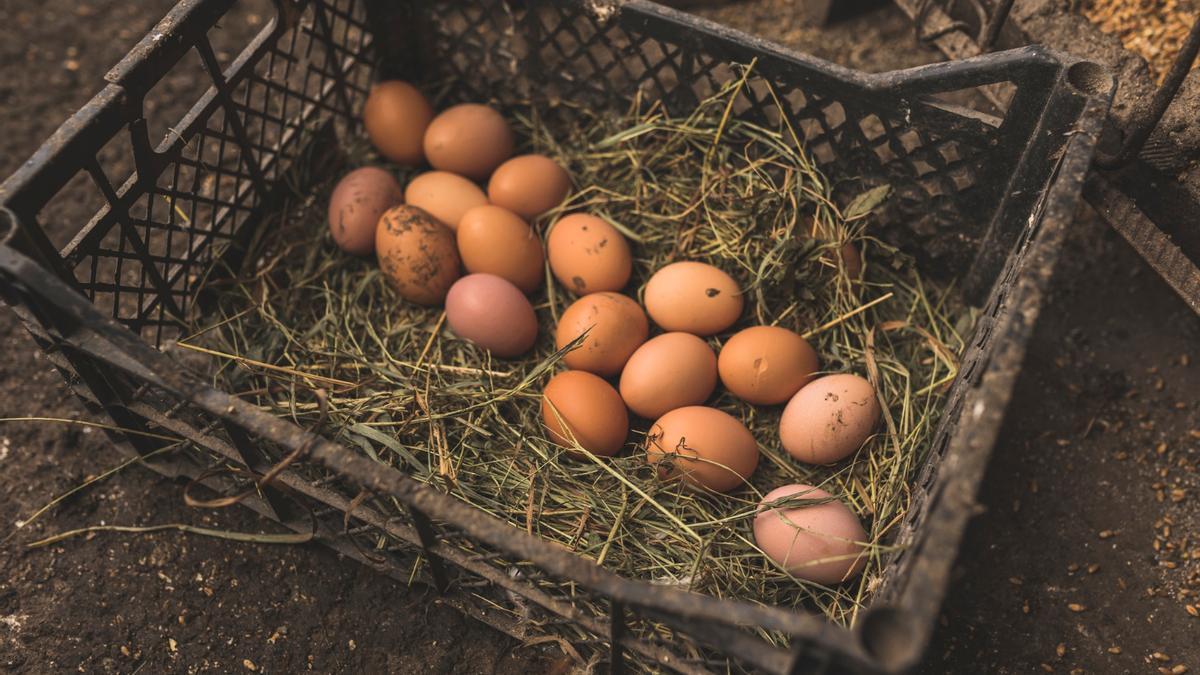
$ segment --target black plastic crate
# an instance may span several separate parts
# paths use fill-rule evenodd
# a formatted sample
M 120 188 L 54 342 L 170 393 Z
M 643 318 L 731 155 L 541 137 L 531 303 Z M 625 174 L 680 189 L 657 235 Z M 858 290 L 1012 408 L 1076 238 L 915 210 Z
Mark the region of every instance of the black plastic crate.
M 1094 141 L 1112 98 L 1113 79 L 1097 66 L 1035 47 L 875 76 L 848 70 L 642 0 L 613 5 L 588 0 L 403 3 L 363 0 L 276 1 L 274 17 L 256 37 L 226 58 L 210 37 L 239 16 L 232 0 L 184 0 L 109 74 L 108 85 L 0 187 L 0 289 L 88 409 L 124 428 L 175 433 L 195 452 L 146 459 L 154 469 L 229 493 L 239 488 L 233 472 L 208 472 L 204 452 L 259 478 L 284 459 L 285 470 L 241 503 L 405 581 L 420 554 L 422 575 L 453 604 L 514 635 L 530 637 L 536 626 L 496 611 L 483 600 L 540 605 L 538 625 L 565 624 L 581 649 L 607 651 L 615 671 L 632 651 L 642 662 L 690 673 L 733 666 L 775 672 L 899 671 L 914 665 L 928 640 L 956 551 L 1092 154 Z M 926 462 L 913 486 L 913 504 L 890 544 L 897 546 L 868 608 L 851 631 L 799 612 L 692 594 L 619 577 L 407 477 L 195 380 L 161 351 L 193 304 L 196 275 L 238 253 L 276 203 L 277 184 L 302 153 L 316 152 L 360 131 L 357 115 L 371 81 L 377 77 L 443 78 L 449 101 L 493 99 L 504 105 L 528 95 L 565 99 L 595 107 L 622 105 L 638 91 L 683 111 L 735 75 L 731 64 L 755 61 L 755 74 L 734 109 L 747 118 L 768 115 L 767 82 L 780 94 L 819 168 L 850 193 L 885 182 L 896 191 L 882 217 L 882 235 L 917 257 L 927 274 L 960 277 L 983 310 Z M 153 114 L 156 88 L 169 74 L 191 66 L 210 86 L 178 123 L 156 124 Z M 102 206 L 59 251 L 38 222 L 60 200 L 91 198 Z M 960 91 L 1000 83 L 1016 88 L 1003 119 L 954 104 Z M 388 518 L 354 498 L 362 491 L 397 499 L 409 507 L 410 519 Z M 111 433 L 119 448 L 146 456 L 164 445 L 152 437 Z M 770 646 L 752 627 L 788 634 L 791 648 Z M 575 582 L 569 596 L 538 582 L 551 577 Z M 639 616 L 670 626 L 670 634 L 645 632 Z M 304 466 L 319 467 L 329 478 L 312 483 Z M 113 165 L 135 168 L 114 176 Z

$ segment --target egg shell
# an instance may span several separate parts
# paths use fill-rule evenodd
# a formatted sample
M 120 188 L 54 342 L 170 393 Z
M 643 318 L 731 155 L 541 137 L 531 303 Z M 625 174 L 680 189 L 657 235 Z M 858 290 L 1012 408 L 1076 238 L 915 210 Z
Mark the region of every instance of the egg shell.
M 458 175 L 442 171 L 430 171 L 414 177 L 406 186 L 404 196 L 406 203 L 421 208 L 452 230 L 456 230 L 463 215 L 472 208 L 488 204 L 486 196 L 476 184 Z
M 618 291 L 626 285 L 632 272 L 632 258 L 628 243 L 617 229 L 598 217 L 587 214 L 578 213 L 566 216 L 556 222 L 550 230 L 547 241 L 547 251 L 552 272 L 559 282 L 577 295 L 606 291 Z
M 644 292 L 644 303 L 651 318 L 666 331 L 680 331 L 702 336 L 714 335 L 732 326 L 739 318 L 743 308 L 743 297 L 736 281 L 728 274 L 712 265 L 690 261 L 684 261 L 670 264 L 658 270 L 647 282 Z
M 647 435 L 645 446 L 649 463 L 656 464 L 666 461 L 659 471 L 666 478 L 681 478 L 689 483 L 719 492 L 730 491 L 742 485 L 752 475 L 759 461 L 759 451 L 754 437 L 742 423 L 723 411 L 703 406 L 689 406 L 670 411 L 654 422 Z
M 557 444 L 571 449 L 574 445 L 571 440 L 572 435 L 580 446 L 598 456 L 611 456 L 620 451 L 628 434 L 629 426 L 628 413 L 618 393 L 610 384 L 594 374 L 574 370 L 560 373 L 552 378 L 543 391 L 542 414 L 550 439 Z
M 860 574 L 867 561 L 865 546 L 867 535 L 856 515 L 843 503 L 824 490 L 806 485 L 794 484 L 777 488 L 765 496 L 753 524 L 755 543 L 765 554 L 795 577 L 827 585 L 838 584 Z M 785 508 L 767 508 L 768 503 L 794 496 L 819 503 Z
M 346 174 L 338 183 L 331 194 L 328 212 L 328 222 L 333 239 L 342 250 L 355 255 L 368 255 L 374 252 L 376 228 L 383 213 L 403 201 L 403 192 L 398 182 L 388 171 L 375 167 L 363 167 Z
M 464 214 L 459 222 L 456 235 L 460 255 L 467 270 L 473 273 L 487 273 L 499 276 L 513 283 L 525 293 L 531 293 L 539 287 L 544 276 L 544 255 L 541 240 L 520 216 L 498 206 L 484 205 L 472 208 Z
M 571 189 L 569 175 L 557 162 L 543 155 L 529 154 L 508 159 L 496 169 L 489 180 L 487 193 L 491 203 L 504 207 L 526 219 L 531 220 L 562 203 Z
M 485 180 L 499 165 L 512 156 L 515 146 L 514 135 L 508 123 L 500 113 L 486 105 L 467 103 L 448 108 L 436 116 L 426 129 L 423 146 L 426 158 L 435 169 L 451 172 L 477 180 Z
M 556 349 L 562 349 L 584 333 L 589 332 L 581 345 L 566 354 L 563 360 L 572 369 L 583 370 L 607 377 L 619 374 L 632 354 L 646 341 L 649 325 L 644 311 L 634 300 L 618 293 L 604 292 L 588 294 L 577 300 L 564 311 L 556 329 Z
M 813 464 L 826 464 L 838 461 L 859 450 L 876 428 L 882 413 L 875 390 L 867 380 L 854 374 L 835 374 L 818 378 L 801 388 L 788 403 L 781 416 L 780 435 L 783 446 L 792 457 L 800 461 Z
M 628 408 L 642 417 L 655 419 L 674 409 L 703 403 L 713 393 L 717 380 L 717 357 L 705 341 L 689 333 L 673 332 L 657 336 L 642 344 L 630 357 L 621 374 L 619 391 Z
M 411 84 L 396 79 L 379 83 L 373 86 L 364 105 L 363 118 L 364 126 L 369 139 L 382 156 L 394 162 L 408 166 L 419 166 L 424 160 L 423 142 L 427 129 L 434 117 L 434 109 L 425 96 Z
M 746 402 L 759 405 L 773 405 L 786 402 L 805 385 L 812 380 L 818 368 L 818 356 L 811 346 L 798 334 L 785 328 L 773 326 L 754 326 L 740 331 L 728 339 L 720 352 L 718 365 L 721 381 L 730 392 Z
M 376 231 L 376 252 L 382 271 L 403 298 L 421 305 L 438 305 L 444 300 L 449 289 L 459 277 L 460 261 L 452 232 L 422 209 L 409 205 L 400 205 L 387 210 L 380 219 Z
M 455 334 L 488 350 L 499 358 L 511 358 L 523 354 L 533 346 L 539 330 L 535 313 L 526 296 L 512 283 L 498 276 L 489 274 L 470 274 L 457 281 L 446 296 L 446 321 Z

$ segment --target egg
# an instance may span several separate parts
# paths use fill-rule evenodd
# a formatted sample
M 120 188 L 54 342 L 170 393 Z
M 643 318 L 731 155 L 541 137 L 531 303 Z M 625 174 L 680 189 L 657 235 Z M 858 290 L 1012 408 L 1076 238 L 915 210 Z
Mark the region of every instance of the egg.
M 494 274 L 508 280 L 527 294 L 536 290 L 544 277 L 544 256 L 541 240 L 523 220 L 512 212 L 498 206 L 484 205 L 472 208 L 464 214 L 459 222 L 456 235 L 460 255 L 464 265 L 469 272 Z
M 795 577 L 826 585 L 838 584 L 860 574 L 867 561 L 865 546 L 867 535 L 856 515 L 843 503 L 824 490 L 806 485 L 794 484 L 777 488 L 765 496 L 753 523 L 754 542 L 767 556 Z M 787 498 L 817 502 L 812 504 L 770 508 L 771 503 Z
M 881 415 L 880 404 L 874 388 L 867 380 L 852 374 L 835 374 L 819 378 L 802 387 L 789 401 L 782 414 L 780 424 L 780 435 L 783 446 L 792 457 L 800 461 L 813 464 L 826 464 L 838 461 L 858 451 L 875 430 Z
M 499 112 L 485 105 L 467 103 L 453 106 L 445 110 L 434 118 L 425 132 L 423 145 L 426 158 L 435 169 L 451 172 L 477 180 L 485 180 L 499 165 L 512 156 L 515 146 L 514 135 L 508 123 Z
M 405 188 L 405 202 L 423 209 L 452 230 L 456 230 L 463 215 L 470 209 L 487 204 L 487 197 L 476 184 L 460 176 L 442 171 L 430 171 L 414 177 Z
M 398 182 L 388 171 L 375 167 L 362 167 L 347 174 L 339 181 L 332 193 L 328 210 L 328 222 L 331 234 L 335 242 L 342 250 L 355 255 L 368 255 L 374 252 L 376 227 L 383 213 L 403 201 L 403 192 Z
M 647 282 L 644 292 L 644 303 L 651 318 L 666 331 L 680 331 L 702 336 L 714 335 L 730 327 L 738 320 L 743 308 L 743 297 L 736 281 L 725 272 L 709 264 L 684 260 L 660 268 Z
M 577 295 L 605 291 L 617 291 L 623 288 L 629 280 L 632 269 L 632 258 L 629 246 L 624 237 L 611 225 L 598 217 L 587 214 L 578 213 L 566 216 L 556 222 L 550 230 L 547 241 L 547 251 L 552 272 L 559 282 Z
M 496 169 L 489 180 L 487 192 L 491 203 L 504 207 L 526 219 L 531 220 L 560 204 L 570 191 L 570 180 L 566 171 L 555 161 L 543 155 L 529 154 L 509 159 Z
M 818 369 L 818 356 L 811 346 L 801 336 L 786 328 L 771 326 L 755 326 L 740 331 L 727 340 L 719 355 L 718 366 L 721 381 L 732 394 L 749 403 L 760 405 L 772 405 L 786 402 L 810 380 Z
M 645 443 L 648 461 L 659 466 L 660 474 L 665 478 L 680 478 L 691 484 L 719 492 L 730 491 L 744 484 L 754 471 L 759 461 L 759 453 L 755 439 L 742 423 L 723 411 L 703 406 L 689 406 L 670 411 L 659 418 L 650 428 Z
M 382 156 L 394 162 L 408 166 L 419 166 L 424 160 L 423 144 L 427 129 L 434 117 L 434 110 L 426 97 L 409 83 L 397 80 L 392 80 L 378 83 L 372 87 L 364 106 L 363 123 L 369 139 Z
M 587 331 L 587 336 L 579 346 L 565 355 L 563 360 L 571 369 L 588 371 L 606 377 L 619 374 L 635 350 L 645 342 L 648 334 L 648 321 L 642 308 L 631 298 L 617 293 L 605 292 L 585 295 L 567 308 L 561 316 L 556 331 L 556 349 L 562 349 Z
M 532 306 L 521 290 L 505 279 L 491 274 L 470 274 L 458 280 L 449 291 L 445 301 L 446 321 L 454 333 L 488 350 L 499 358 L 513 358 L 526 352 L 534 345 L 538 332 L 537 319 Z
M 621 373 L 619 391 L 628 408 L 642 417 L 655 419 L 674 409 L 703 403 L 713 391 L 717 382 L 718 364 L 717 357 L 705 341 L 688 333 L 674 332 L 657 336 L 642 344 L 630 357 Z
M 629 426 L 628 415 L 620 396 L 611 385 L 596 375 L 582 371 L 573 370 L 560 373 L 552 378 L 543 391 L 542 416 L 551 441 L 568 448 L 574 447 L 572 436 L 579 445 L 595 455 L 611 456 L 620 451 L 628 434 Z
M 420 305 L 437 305 L 444 300 L 450 287 L 459 277 L 460 262 L 452 232 L 420 208 L 409 205 L 400 205 L 387 210 L 380 219 L 376 230 L 375 247 L 382 271 L 403 298 Z

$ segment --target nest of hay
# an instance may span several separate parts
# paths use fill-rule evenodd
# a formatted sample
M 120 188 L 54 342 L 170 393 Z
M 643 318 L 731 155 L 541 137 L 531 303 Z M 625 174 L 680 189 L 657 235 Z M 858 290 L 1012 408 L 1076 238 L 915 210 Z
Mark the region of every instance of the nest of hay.
M 584 210 L 605 218 L 628 237 L 634 252 L 634 277 L 626 291 L 635 297 L 651 273 L 668 262 L 685 259 L 709 262 L 731 273 L 744 287 L 747 308 L 735 328 L 709 340 L 715 349 L 736 330 L 755 324 L 783 325 L 805 336 L 819 353 L 824 372 L 853 372 L 869 377 L 887 402 L 880 431 L 856 455 L 833 466 L 808 466 L 792 460 L 780 446 L 777 427 L 782 406 L 751 406 L 718 389 L 708 403 L 741 419 L 757 438 L 763 458 L 749 485 L 730 494 L 707 494 L 661 478 L 637 446 L 651 422 L 635 419 L 627 449 L 612 459 L 575 459 L 547 438 L 540 415 L 540 392 L 562 357 L 552 344 L 555 321 L 571 298 L 551 277 L 532 298 L 542 330 L 535 348 L 521 359 L 502 361 L 451 334 L 440 311 L 404 303 L 386 283 L 374 261 L 345 255 L 332 243 L 325 221 L 326 198 L 342 172 L 326 174 L 327 165 L 301 166 L 297 183 L 317 186 L 295 191 L 279 213 L 262 227 L 244 267 L 208 276 L 203 291 L 218 298 L 178 344 L 209 355 L 214 384 L 473 505 L 480 510 L 628 577 L 722 597 L 821 612 L 838 624 L 851 625 L 880 579 L 890 540 L 909 507 L 912 481 L 927 452 L 975 315 L 952 290 L 923 280 L 912 259 L 872 237 L 872 212 L 888 195 L 884 185 L 841 205 L 785 121 L 763 126 L 731 114 L 744 75 L 684 117 L 672 117 L 654 103 L 637 100 L 622 114 L 531 102 L 507 111 L 527 150 L 549 154 L 570 170 L 576 189 L 563 206 L 533 224 L 542 236 L 562 213 Z M 844 500 L 860 517 L 869 535 L 869 560 L 863 575 L 833 588 L 795 579 L 756 550 L 750 524 L 763 494 L 789 482 L 818 485 Z M 861 251 L 866 262 L 863 281 L 851 279 L 842 252 L 847 243 Z M 349 167 L 378 161 L 365 144 L 345 148 Z

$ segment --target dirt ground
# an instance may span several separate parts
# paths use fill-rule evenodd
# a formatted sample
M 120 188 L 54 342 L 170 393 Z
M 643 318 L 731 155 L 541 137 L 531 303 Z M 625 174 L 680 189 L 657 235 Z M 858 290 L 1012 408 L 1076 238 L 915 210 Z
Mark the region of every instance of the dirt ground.
M 1084 215 L 1073 230 L 981 495 L 981 514 L 970 526 L 925 672 L 1186 672 L 1200 672 L 1200 618 L 1188 613 L 1200 600 L 1200 323 L 1114 234 Z M 439 604 L 422 590 L 391 582 L 320 547 L 247 545 L 175 533 L 99 535 L 32 550 L 25 543 L 54 532 L 96 524 L 192 523 L 258 532 L 268 525 L 240 510 L 201 513 L 182 506 L 181 487 L 141 469 L 130 469 L 68 500 L 0 546 L 0 671 L 37 673 L 76 670 L 83 672 L 543 672 L 570 667 L 557 652 L 525 647 Z M 105 73 L 172 3 L 118 0 L 15 2 L 0 3 L 0 175 L 8 175 L 61 121 L 96 91 Z M 0 539 L 45 502 L 116 462 L 101 433 L 59 423 L 0 423 Z M 914 46 L 907 22 L 890 6 L 823 33 L 794 26 L 784 0 L 756 0 L 712 13 L 716 18 L 844 63 L 873 70 L 911 65 L 936 58 Z M 0 415 L 78 418 L 83 413 L 10 313 L 0 310 Z M 87 215 L 66 210 L 53 220 L 60 236 Z

